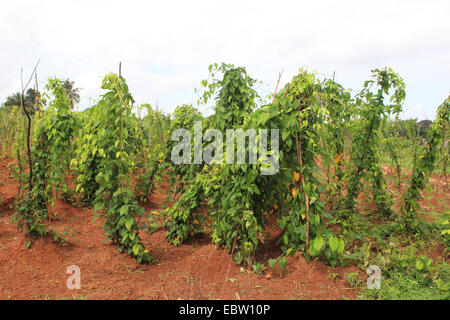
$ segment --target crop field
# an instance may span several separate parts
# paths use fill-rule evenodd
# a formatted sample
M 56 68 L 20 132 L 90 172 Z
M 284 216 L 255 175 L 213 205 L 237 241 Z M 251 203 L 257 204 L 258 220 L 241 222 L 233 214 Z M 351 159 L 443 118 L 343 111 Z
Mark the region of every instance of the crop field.
M 448 264 L 450 237 L 450 199 L 448 175 L 450 168 L 450 96 L 439 104 L 433 121 L 401 120 L 399 116 L 407 93 L 403 78 L 389 67 L 367 70 L 367 80 L 351 90 L 334 79 L 303 68 L 283 85 L 278 81 L 268 96 L 262 98 L 255 89 L 259 82 L 242 66 L 222 63 L 209 66 L 209 75 L 196 90 L 198 101 L 179 105 L 171 114 L 156 105 L 136 103 L 122 71 L 106 74 L 98 85 L 104 91 L 89 108 L 78 112 L 75 107 L 80 97 L 76 83 L 62 78 L 50 77 L 44 87 L 38 88 L 38 66 L 23 79 L 21 91 L 8 97 L 0 109 L 0 299 L 239 299 L 435 299 L 450 299 L 450 270 Z M 211 115 L 200 112 L 196 105 L 211 105 Z

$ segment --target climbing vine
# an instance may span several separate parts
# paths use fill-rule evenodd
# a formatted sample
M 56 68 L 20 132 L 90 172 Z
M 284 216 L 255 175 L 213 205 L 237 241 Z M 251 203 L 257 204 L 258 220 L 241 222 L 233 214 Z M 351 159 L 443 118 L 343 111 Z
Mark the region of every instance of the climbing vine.
M 417 216 L 419 209 L 419 204 L 418 202 L 421 198 L 421 191 L 425 188 L 429 174 L 433 171 L 435 162 L 437 157 L 438 145 L 444 143 L 444 132 L 449 128 L 450 110 L 450 96 L 438 107 L 436 118 L 434 122 L 428 131 L 427 138 L 427 143 L 425 152 L 416 159 L 407 191 L 405 193 L 402 198 L 403 204 L 401 208 L 402 216 L 400 222 L 409 230 L 416 231 L 420 231 L 420 222 Z
M 142 119 L 139 115 L 139 120 L 136 122 L 138 135 L 141 142 L 141 149 L 138 157 L 137 158 L 138 176 L 135 191 L 136 196 L 139 201 L 145 201 L 149 197 L 156 187 L 162 180 L 161 172 L 163 168 L 162 163 L 163 160 L 167 136 L 167 122 L 164 115 L 157 110 L 154 110 L 149 104 L 141 105 L 139 110 L 144 109 L 147 111 L 147 115 Z
M 49 208 L 60 194 L 67 195 L 68 189 L 65 181 L 71 152 L 71 142 L 73 138 L 73 133 L 77 126 L 76 120 L 72 116 L 70 108 L 70 100 L 67 96 L 59 79 L 49 79 L 46 88 L 48 92 L 47 97 L 51 98 L 49 106 L 37 120 L 30 150 L 33 168 L 32 178 L 28 193 L 24 195 L 23 199 L 17 202 L 16 213 L 13 218 L 20 230 L 26 228 L 26 232 L 32 239 L 39 235 L 53 234 L 55 241 L 66 241 L 61 235 L 45 226 L 43 222 L 49 218 Z
M 246 132 L 255 128 L 255 140 L 260 142 L 263 138 L 260 129 L 267 129 L 273 135 L 277 135 L 272 129 L 281 131 L 280 150 L 272 150 L 253 163 L 242 163 L 212 164 L 204 167 L 185 192 L 167 212 L 170 227 L 167 236 L 172 243 L 178 244 L 194 234 L 202 231 L 204 222 L 210 222 L 212 229 L 211 236 L 216 245 L 223 246 L 232 254 L 236 262 L 251 264 L 259 244 L 264 241 L 263 235 L 268 213 L 274 213 L 274 204 L 277 208 L 276 213 L 278 222 L 283 231 L 280 238 L 285 256 L 300 250 L 308 257 L 322 255 L 335 265 L 344 248 L 343 241 L 324 228 L 324 205 L 320 199 L 321 187 L 314 174 L 317 169 L 317 162 L 315 158 L 318 148 L 318 132 L 325 112 L 318 98 L 321 91 L 320 82 L 315 80 L 314 75 L 302 70 L 276 97 L 273 103 L 254 111 L 256 94 L 251 87 L 256 82 L 248 77 L 244 69 L 225 66 L 222 81 L 214 81 L 211 86 L 204 82 L 204 87 L 218 90 L 217 94 L 207 91 L 207 97 L 216 96 L 216 114 L 209 119 L 208 125 L 219 128 L 238 128 Z M 280 162 L 280 171 L 270 175 L 260 175 L 262 169 L 268 165 L 267 157 Z M 206 199 L 212 221 L 202 218 L 197 209 Z M 250 142 L 245 144 L 245 156 L 252 150 L 262 151 L 261 144 L 252 145 Z M 273 136 L 266 150 L 274 148 L 278 142 L 278 136 Z M 285 257 L 279 257 L 280 265 L 285 265 Z M 230 159 L 226 151 L 223 155 L 223 159 Z
M 90 182 L 93 176 L 98 185 L 93 202 L 94 208 L 98 216 L 105 218 L 104 229 L 108 240 L 118 244 L 120 253 L 125 249 L 128 254 L 136 258 L 139 263 L 150 262 L 154 259 L 144 247 L 139 236 L 139 227 L 135 216 L 143 216 L 144 210 L 139 205 L 134 195 L 129 174 L 135 166 L 132 156 L 138 152 L 137 146 L 138 136 L 132 124 L 137 121 L 132 111 L 133 99 L 123 78 L 111 73 L 103 79 L 102 89 L 108 90 L 94 108 L 95 117 L 90 118 L 94 123 L 89 126 L 93 132 L 84 135 L 85 145 L 79 154 L 79 158 L 72 162 L 74 166 L 80 166 L 89 169 L 92 164 L 91 160 L 85 161 L 97 156 L 97 165 L 94 172 L 88 172 Z M 82 174 L 79 178 L 80 183 L 77 187 L 81 193 L 85 180 Z
M 348 142 L 348 137 L 350 130 L 351 119 L 354 107 L 349 91 L 345 90 L 341 85 L 330 79 L 327 79 L 321 83 L 322 89 L 319 98 L 320 103 L 324 109 L 324 124 L 319 135 L 322 147 L 320 151 L 322 162 L 323 173 L 325 176 L 325 186 L 327 194 L 327 201 L 334 210 L 338 211 L 342 209 L 342 192 L 344 188 L 344 179 L 346 163 L 345 147 Z
M 197 236 L 208 235 L 217 247 L 228 251 L 238 264 L 253 265 L 253 270 L 263 270 L 255 255 L 269 237 L 280 247 L 282 254 L 268 261 L 269 266 L 285 269 L 288 257 L 300 251 L 307 260 L 320 259 L 334 266 L 346 263 L 346 255 L 344 238 L 357 204 L 357 199 L 367 185 L 378 212 L 384 217 L 394 217 L 393 203 L 381 167 L 381 154 L 389 157 L 397 175 L 397 190 L 401 188 L 401 149 L 413 146 L 413 170 L 408 189 L 402 197 L 401 217 L 384 229 L 384 233 L 392 232 L 391 225 L 414 232 L 423 230 L 419 215 L 419 199 L 440 156 L 446 175 L 448 151 L 445 137 L 448 133 L 450 96 L 439 108 L 436 119 L 428 131 L 426 144 L 422 147 L 411 132 L 409 146 L 400 141 L 400 131 L 392 133 L 386 126 L 398 127 L 397 118 L 405 98 L 405 87 L 402 79 L 390 69 L 372 70 L 372 77 L 355 96 L 333 79 L 320 79 L 315 73 L 302 69 L 278 91 L 278 83 L 270 103 L 261 104 L 255 87 L 258 83 L 244 68 L 228 64 L 214 64 L 209 67 L 210 77 L 202 82 L 198 102 L 213 112 L 206 117 L 193 105 L 181 105 L 169 116 L 148 104 L 137 106 L 123 77 L 112 73 L 105 76 L 101 88 L 107 91 L 93 106 L 81 112 L 73 112 L 73 96 L 68 94 L 65 82 L 55 78 L 49 79 L 45 93 L 31 113 L 23 105 L 0 110 L 0 147 L 4 154 L 9 143 L 15 160 L 9 164 L 19 184 L 14 220 L 19 229 L 26 231 L 28 243 L 39 235 L 53 235 L 55 239 L 64 242 L 64 236 L 49 228 L 54 202 L 61 198 L 93 207 L 96 216 L 102 220 L 107 239 L 141 263 L 155 261 L 140 236 L 141 229 L 164 228 L 166 239 L 176 246 Z M 152 211 L 159 223 L 142 227 L 143 205 L 151 205 L 151 194 L 167 183 L 167 198 L 160 216 Z M 268 225 L 278 224 L 277 235 L 268 234 Z
M 390 69 L 377 69 L 372 71 L 372 79 L 365 82 L 363 88 L 356 97 L 357 113 L 357 118 L 353 129 L 350 161 L 351 165 L 349 172 L 347 190 L 347 195 L 345 201 L 346 210 L 353 211 L 355 204 L 355 199 L 361 191 L 363 178 L 370 182 L 371 186 L 372 195 L 378 211 L 381 215 L 393 217 L 392 207 L 392 200 L 386 190 L 386 183 L 384 179 L 379 158 L 379 153 L 377 148 L 380 142 L 379 130 L 383 119 L 393 114 L 397 114 L 401 111 L 403 102 L 405 98 L 404 84 L 402 79 Z M 375 92 L 371 90 L 375 86 Z M 384 102 L 388 100 L 387 104 Z

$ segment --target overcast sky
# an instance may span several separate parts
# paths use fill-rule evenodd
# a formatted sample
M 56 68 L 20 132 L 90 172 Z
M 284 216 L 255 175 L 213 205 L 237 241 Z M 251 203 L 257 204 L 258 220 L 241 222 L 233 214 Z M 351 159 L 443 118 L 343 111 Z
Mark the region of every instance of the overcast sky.
M 379 1 L 228 1 L 111 1 L 2 1 L 0 13 L 0 102 L 10 94 L 20 90 L 20 69 L 23 65 L 25 76 L 30 73 L 38 58 L 42 58 L 38 71 L 41 88 L 49 76 L 69 78 L 82 88 L 79 109 L 87 108 L 101 93 L 101 80 L 106 73 L 118 70 L 118 63 L 122 60 L 122 72 L 137 103 L 157 103 L 168 113 L 181 103 L 193 103 L 197 100 L 193 90 L 208 74 L 208 65 L 215 62 L 226 62 L 245 67 L 253 77 L 264 82 L 258 88 L 262 95 L 273 92 L 279 72 L 284 70 L 282 82 L 288 82 L 301 66 L 316 71 L 322 76 L 330 76 L 336 70 L 336 81 L 357 91 L 369 76 L 371 69 L 390 66 L 405 79 L 407 95 L 402 118 L 434 119 L 437 106 L 445 100 L 450 90 L 450 1 Z

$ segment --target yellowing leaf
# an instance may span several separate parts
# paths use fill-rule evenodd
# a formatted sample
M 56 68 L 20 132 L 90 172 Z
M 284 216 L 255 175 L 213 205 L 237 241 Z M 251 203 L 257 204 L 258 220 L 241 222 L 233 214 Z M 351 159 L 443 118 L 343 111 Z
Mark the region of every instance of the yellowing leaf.
M 339 153 L 341 154 L 336 155 L 334 159 L 334 160 L 337 165 L 340 161 L 343 154 L 344 153 Z
M 300 179 L 300 173 L 296 171 L 294 172 L 293 173 L 293 177 L 294 181 L 298 182 Z
M 297 189 L 295 188 L 292 189 L 292 194 L 295 199 L 297 193 Z

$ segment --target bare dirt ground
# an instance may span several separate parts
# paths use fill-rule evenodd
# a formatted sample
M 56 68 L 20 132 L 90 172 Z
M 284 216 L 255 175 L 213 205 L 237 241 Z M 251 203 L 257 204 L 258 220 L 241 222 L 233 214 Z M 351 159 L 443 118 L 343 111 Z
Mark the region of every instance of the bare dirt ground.
M 329 267 L 318 261 L 307 264 L 303 256 L 299 253 L 288 259 L 287 270 L 283 273 L 266 270 L 263 275 L 254 274 L 237 266 L 227 252 L 216 248 L 208 238 L 200 239 L 175 247 L 169 244 L 165 239 L 163 229 L 149 236 L 145 231 L 140 233 L 144 244 L 155 257 L 157 264 L 140 265 L 125 253 L 119 253 L 116 247 L 103 241 L 105 237 L 101 220 L 93 220 L 93 209 L 77 208 L 62 201 L 57 202 L 55 210 L 57 214 L 51 224 L 52 228 L 60 232 L 67 232 L 68 246 L 64 247 L 58 245 L 48 238 L 41 238 L 33 242 L 31 248 L 26 249 L 24 234 L 18 231 L 15 224 L 10 223 L 13 211 L 10 207 L 15 201 L 17 186 L 10 178 L 6 160 L 0 163 L 0 299 L 335 299 L 356 298 L 358 292 L 345 281 L 345 275 L 351 272 L 358 272 L 365 280 L 364 272 L 353 265 L 335 268 Z M 81 270 L 81 289 L 68 290 L 66 283 L 69 276 L 65 271 L 69 265 L 78 265 Z M 165 199 L 167 185 L 163 185 L 159 194 L 153 195 L 145 207 L 148 211 L 159 211 Z M 273 242 L 269 241 L 262 246 L 260 254 L 267 258 L 277 257 L 280 251 Z

